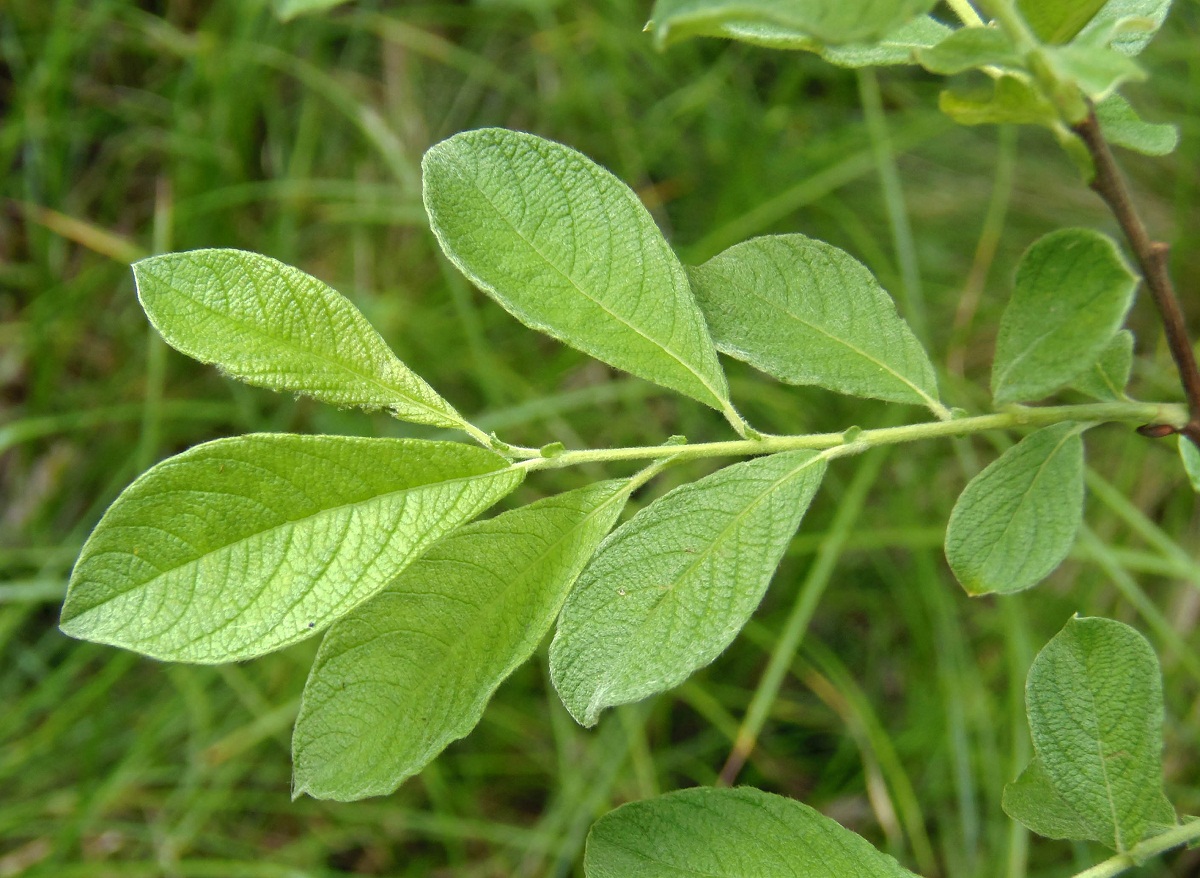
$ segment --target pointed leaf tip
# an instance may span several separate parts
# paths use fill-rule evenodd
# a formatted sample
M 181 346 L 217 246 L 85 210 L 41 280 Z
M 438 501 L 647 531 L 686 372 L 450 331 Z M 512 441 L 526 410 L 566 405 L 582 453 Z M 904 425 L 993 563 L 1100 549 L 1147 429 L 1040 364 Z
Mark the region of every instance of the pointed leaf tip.
M 465 423 L 456 410 L 397 358 L 374 328 L 348 299 L 304 272 L 261 254 L 229 249 L 206 249 L 155 256 L 132 265 L 139 298 L 152 324 L 173 348 L 248 383 L 278 391 L 303 394 L 336 405 L 373 409 L 386 408 L 405 421 L 461 429 Z

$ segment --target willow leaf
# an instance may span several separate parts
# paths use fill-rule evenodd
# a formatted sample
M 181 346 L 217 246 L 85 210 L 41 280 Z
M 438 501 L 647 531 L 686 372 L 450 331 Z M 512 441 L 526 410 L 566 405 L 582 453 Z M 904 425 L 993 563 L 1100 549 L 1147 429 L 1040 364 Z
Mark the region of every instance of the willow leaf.
M 566 707 L 581 724 L 592 726 L 603 708 L 638 700 L 676 685 L 720 654 L 739 632 L 759 602 L 782 555 L 818 487 L 825 468 L 825 459 L 811 451 L 792 451 L 732 465 L 672 491 L 640 511 L 604 541 L 565 604 L 549 654 L 553 682 Z
M 1037 760 L 1006 793 L 1005 806 L 1011 815 L 1039 833 L 1044 830 L 1054 837 L 1096 841 L 1122 852 L 1133 848 L 1139 841 L 1177 822 L 1175 812 L 1163 793 L 1162 738 L 1163 707 L 1160 670 L 1153 649 L 1136 630 L 1112 619 L 1075 617 L 1042 650 L 1031 666 L 1026 685 L 1027 710 Z
M 832 45 L 877 40 L 935 6 L 933 0 L 656 0 L 648 27 L 660 46 L 695 36 L 724 36 L 724 29 L 758 25 L 774 26 L 805 34 L 815 40 Z
M 314 634 L 373 595 L 435 540 L 477 515 L 520 484 L 523 473 L 489 451 L 457 443 L 277 434 L 254 434 L 201 444 L 150 469 L 118 497 L 85 543 L 71 577 L 61 620 L 62 630 L 74 637 L 120 646 L 160 659 L 206 663 L 236 661 L 269 652 Z
M 277 260 L 254 253 L 228 249 L 206 249 L 151 257 L 133 264 L 139 298 L 151 322 L 171 346 L 240 380 L 279 391 L 303 394 L 336 405 L 372 409 L 385 408 L 406 421 L 462 429 L 465 423 L 454 408 L 404 365 L 351 302 L 319 280 Z
M 466 131 L 432 147 L 423 158 L 424 199 L 434 233 L 447 256 L 469 279 L 522 322 L 618 368 L 680 392 L 723 412 L 738 427 L 742 424 L 729 402 L 728 387 L 704 320 L 692 296 L 685 271 L 635 193 L 612 174 L 566 146 L 528 134 L 502 129 Z
M 1067 423 L 1044 428 L 1024 438 L 971 480 L 956 503 L 946 528 L 945 551 L 950 567 L 967 592 L 974 595 L 996 592 L 1011 593 L 1037 584 L 1063 561 L 1072 546 L 1082 519 L 1083 491 L 1083 447 L 1079 425 Z
M 1095 362 L 1117 332 L 1133 300 L 1136 278 L 1111 238 L 1087 229 L 1063 229 L 1042 237 L 1025 252 L 1018 267 L 1014 292 L 1001 318 L 992 375 L 993 396 L 997 404 L 1037 400 L 1065 386 Z
M 865 266 L 840 249 L 800 234 L 755 238 L 732 247 L 690 271 L 691 282 L 719 349 L 781 380 L 795 384 L 813 384 L 848 394 L 923 405 L 941 412 L 934 369 L 916 336 L 897 312 L 894 303 Z
M 471 732 L 493 692 L 532 653 L 552 623 L 577 576 L 623 508 L 628 495 L 628 481 L 608 481 L 546 499 L 484 521 L 466 525 L 438 542 L 380 593 L 334 625 L 326 635 L 306 685 L 293 740 L 295 772 L 294 793 L 344 800 L 387 794 L 425 766 L 452 741 Z
M 917 878 L 860 836 L 800 802 L 749 787 L 726 789 L 701 786 L 623 805 L 595 822 L 587 839 L 584 867 L 587 878 L 683 878 L 690 875 L 718 878 Z

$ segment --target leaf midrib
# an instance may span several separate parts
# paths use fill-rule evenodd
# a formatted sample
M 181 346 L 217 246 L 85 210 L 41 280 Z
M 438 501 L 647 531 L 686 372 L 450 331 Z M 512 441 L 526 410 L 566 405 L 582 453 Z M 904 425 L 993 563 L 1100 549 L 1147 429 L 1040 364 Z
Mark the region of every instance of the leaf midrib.
M 794 312 L 783 303 L 766 297 L 758 288 L 752 285 L 748 291 L 754 297 L 800 324 L 835 343 L 839 344 L 888 373 L 915 392 L 925 403 L 926 407 L 935 408 L 938 404 L 937 400 L 895 369 L 853 344 Z M 739 351 L 749 356 L 751 352 Z
M 519 471 L 511 465 L 487 472 L 429 483 L 376 494 L 364 499 L 324 508 L 304 517 L 285 521 L 235 539 L 168 568 L 162 569 L 149 579 L 132 583 L 123 588 L 108 595 L 104 599 L 71 617 L 71 621 L 82 618 L 103 606 L 137 589 L 150 588 L 160 580 L 178 571 L 196 564 L 202 559 L 226 552 L 240 545 L 290 527 L 313 524 L 321 518 L 334 515 L 345 510 L 376 503 L 408 492 L 417 493 L 442 486 L 459 485 L 463 486 L 475 480 Z M 106 554 L 127 555 L 131 553 L 108 550 L 88 555 L 87 561 Z
M 728 394 L 719 392 L 712 385 L 710 381 L 685 360 L 672 348 L 649 335 L 640 328 L 612 310 L 605 304 L 584 290 L 574 279 L 547 256 L 510 220 L 472 176 L 464 175 L 496 214 L 512 231 L 524 243 L 547 265 L 551 268 L 582 296 L 627 328 L 669 355 L 672 359 L 690 372 L 724 409 L 728 402 Z M 500 299 L 514 305 L 511 298 L 502 294 L 491 284 L 484 281 L 475 272 L 468 269 L 468 273 Z
M 530 571 L 544 563 L 562 544 L 567 542 L 593 521 L 595 517 L 619 500 L 623 502 L 628 498 L 628 486 L 624 486 L 583 517 L 578 523 L 557 539 L 531 563 L 522 570 L 521 574 L 506 586 L 503 593 L 508 594 L 517 583 L 526 581 Z M 498 682 L 479 698 L 472 700 L 472 708 L 485 703 L 498 686 L 513 668 L 511 661 Z M 465 643 L 465 639 L 459 639 L 452 644 L 445 657 L 449 659 L 460 655 Z M 466 724 L 468 733 L 475 724 L 460 717 L 459 721 L 451 725 L 452 731 L 458 731 Z M 478 618 L 491 618 L 495 616 L 494 609 L 497 604 L 493 602 Z M 421 756 L 426 760 L 436 753 L 428 752 L 430 748 L 426 747 Z M 436 666 L 441 667 L 445 662 L 439 661 Z
M 983 560 L 978 569 L 982 570 L 988 566 L 1000 542 L 1006 539 L 1014 521 L 1021 512 L 1029 497 L 1033 494 L 1039 479 L 1043 476 L 1046 469 L 1061 450 L 1064 444 L 1079 435 L 1079 427 L 1072 427 L 1054 446 L 1039 465 L 1026 490 L 1021 493 L 1012 515 L 1009 516 L 999 539 L 992 542 L 985 552 Z
M 737 526 L 772 493 L 781 485 L 812 465 L 823 462 L 825 458 L 816 453 L 772 483 L 769 487 L 761 492 L 736 515 L 729 522 L 704 550 L 697 552 L 691 563 L 674 576 L 670 588 L 656 598 L 643 618 L 638 622 L 636 632 L 631 632 L 622 640 L 621 651 L 623 658 L 627 655 L 635 633 L 641 635 L 664 601 L 675 594 L 675 586 L 686 578 L 711 554 L 726 540 L 732 530 Z M 596 686 L 587 706 L 585 718 L 594 720 L 596 715 L 604 706 L 596 708 L 595 703 L 599 697 L 607 693 L 614 678 L 612 672 L 606 672 L 602 684 Z

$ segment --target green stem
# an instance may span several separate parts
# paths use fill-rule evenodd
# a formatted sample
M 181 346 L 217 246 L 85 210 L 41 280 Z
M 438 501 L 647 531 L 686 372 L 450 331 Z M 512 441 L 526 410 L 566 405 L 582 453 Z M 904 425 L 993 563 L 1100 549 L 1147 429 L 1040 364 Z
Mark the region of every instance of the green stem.
M 770 435 L 762 438 L 681 445 L 677 444 L 566 451 L 552 457 L 534 457 L 525 450 L 515 456 L 531 458 L 515 464 L 529 471 L 563 468 L 587 463 L 672 458 L 681 461 L 714 457 L 751 456 L 801 449 L 825 450 L 828 458 L 859 454 L 877 446 L 898 444 L 928 439 L 966 436 L 986 431 L 1048 426 L 1064 422 L 1118 422 L 1186 424 L 1188 411 L 1179 404 L 1128 402 L 1077 405 L 1034 407 L 1015 406 L 995 414 L 869 430 L 782 436 Z
M 1073 878 L 1110 878 L 1143 863 L 1147 858 L 1158 855 L 1178 846 L 1200 840 L 1200 819 L 1192 822 L 1184 823 L 1161 834 L 1145 840 L 1136 845 L 1129 851 L 1115 856 L 1097 865 L 1076 874 Z
M 965 26 L 972 27 L 976 27 L 985 26 L 985 22 L 971 4 L 966 0 L 947 0 L 947 5 L 955 14 Z
M 1024 54 L 1036 49 L 1040 42 L 1037 37 L 1014 6 L 1011 0 L 979 0 L 979 5 L 1013 41 L 1018 51 Z

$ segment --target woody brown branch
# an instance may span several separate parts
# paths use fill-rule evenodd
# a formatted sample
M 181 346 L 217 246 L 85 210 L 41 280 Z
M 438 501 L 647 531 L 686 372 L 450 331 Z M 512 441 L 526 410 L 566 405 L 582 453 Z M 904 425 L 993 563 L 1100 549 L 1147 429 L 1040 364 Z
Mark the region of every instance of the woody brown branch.
M 1169 272 L 1169 246 L 1165 243 L 1151 239 L 1134 206 L 1128 187 L 1103 134 L 1093 108 L 1089 110 L 1088 117 L 1073 127 L 1087 147 L 1094 163 L 1095 173 L 1089 186 L 1106 202 L 1121 228 L 1141 269 L 1145 286 L 1149 291 L 1163 322 L 1169 349 L 1178 370 L 1188 403 L 1189 422 L 1179 431 L 1200 448 L 1200 373 L 1186 327 L 1186 321 Z

